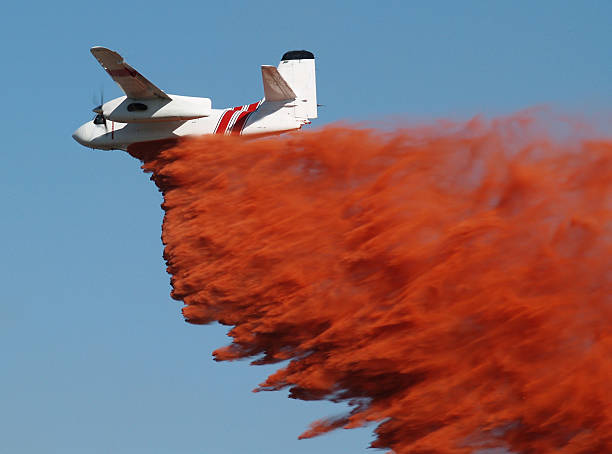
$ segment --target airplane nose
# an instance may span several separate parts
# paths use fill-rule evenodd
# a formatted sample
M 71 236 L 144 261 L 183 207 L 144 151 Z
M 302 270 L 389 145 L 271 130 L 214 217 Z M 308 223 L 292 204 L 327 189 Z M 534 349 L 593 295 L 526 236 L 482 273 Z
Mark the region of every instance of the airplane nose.
M 90 138 L 88 132 L 87 124 L 85 124 L 81 126 L 72 134 L 73 139 L 79 143 L 79 144 L 87 146 Z

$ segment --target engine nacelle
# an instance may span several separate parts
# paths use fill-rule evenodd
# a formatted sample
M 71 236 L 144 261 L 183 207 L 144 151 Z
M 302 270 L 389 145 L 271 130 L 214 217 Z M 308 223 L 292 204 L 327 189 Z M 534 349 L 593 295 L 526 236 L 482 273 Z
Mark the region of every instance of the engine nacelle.
M 207 98 L 193 97 L 173 95 L 167 95 L 172 99 L 162 99 L 158 98 L 146 99 L 132 99 L 125 96 L 111 100 L 102 106 L 102 112 L 105 118 L 111 121 L 123 123 L 144 122 L 175 121 L 194 119 L 209 116 L 212 111 L 212 104 L 211 99 Z

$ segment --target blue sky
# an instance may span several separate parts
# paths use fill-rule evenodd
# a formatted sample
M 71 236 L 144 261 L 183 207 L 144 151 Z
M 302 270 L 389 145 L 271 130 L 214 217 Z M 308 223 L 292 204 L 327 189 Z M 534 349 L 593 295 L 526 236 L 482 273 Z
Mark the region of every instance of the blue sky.
M 326 104 L 314 126 L 339 121 L 424 120 L 505 114 L 536 105 L 549 105 L 562 112 L 594 114 L 609 118 L 612 96 L 611 3 L 603 1 L 425 2 L 394 1 L 226 2 L 33 2 L 5 4 L 0 18 L 2 107 L 0 116 L 3 139 L 0 184 L 3 199 L 0 226 L 4 254 L 0 274 L 4 294 L 0 306 L 0 451 L 15 453 L 311 453 L 366 452 L 372 428 L 334 433 L 314 440 L 296 440 L 311 420 L 342 411 L 339 405 L 288 400 L 285 393 L 250 393 L 274 368 L 249 366 L 246 362 L 223 364 L 212 362 L 211 351 L 227 342 L 223 326 L 191 326 L 181 321 L 180 304 L 169 299 L 169 280 L 162 257 L 160 195 L 133 159 L 121 152 L 92 152 L 72 141 L 71 131 L 92 117 L 93 98 L 103 86 L 107 100 L 122 94 L 89 53 L 89 46 L 103 45 L 116 50 L 159 87 L 171 93 L 211 97 L 215 108 L 243 104 L 262 97 L 259 64 L 276 64 L 285 50 L 306 48 L 316 53 L 319 103 Z

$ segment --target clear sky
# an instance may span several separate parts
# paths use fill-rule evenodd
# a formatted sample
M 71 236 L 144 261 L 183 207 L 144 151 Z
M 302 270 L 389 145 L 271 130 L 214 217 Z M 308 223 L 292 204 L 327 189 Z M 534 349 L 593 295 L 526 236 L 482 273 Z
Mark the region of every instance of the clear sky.
M 317 55 L 318 101 L 325 105 L 315 126 L 337 121 L 376 121 L 391 117 L 408 121 L 504 114 L 537 105 L 550 105 L 564 112 L 609 113 L 612 100 L 612 3 L 605 1 L 425 1 L 371 1 L 146 2 L 20 1 L 4 5 L 0 16 L 2 160 L 0 164 L 2 259 L 0 269 L 3 297 L 0 306 L 0 452 L 15 453 L 365 453 L 372 429 L 341 431 L 313 440 L 296 440 L 311 420 L 341 411 L 342 406 L 289 400 L 284 393 L 250 393 L 274 368 L 213 362 L 210 351 L 228 342 L 222 326 L 191 326 L 181 321 L 180 304 L 169 299 L 169 280 L 162 257 L 160 193 L 139 169 L 139 163 L 122 152 L 91 152 L 72 140 L 71 131 L 92 117 L 93 97 L 102 86 L 107 100 L 123 94 L 88 52 L 93 44 L 115 49 L 156 85 L 170 93 L 211 97 L 215 108 L 249 103 L 262 97 L 259 64 L 276 64 L 285 50 L 308 48 Z

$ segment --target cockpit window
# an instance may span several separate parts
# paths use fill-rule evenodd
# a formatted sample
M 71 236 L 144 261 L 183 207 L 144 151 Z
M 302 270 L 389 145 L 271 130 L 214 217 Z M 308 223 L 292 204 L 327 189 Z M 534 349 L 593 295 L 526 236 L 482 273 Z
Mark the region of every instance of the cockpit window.
M 93 122 L 97 125 L 106 124 L 106 121 L 103 115 L 99 114 L 94 118 Z
M 127 110 L 130 112 L 139 111 L 146 111 L 148 108 L 146 104 L 140 103 L 131 103 L 127 106 Z

